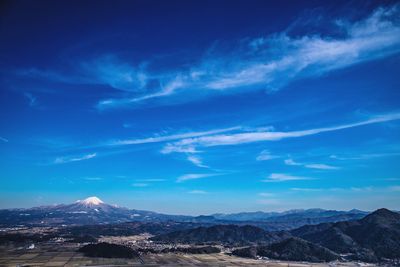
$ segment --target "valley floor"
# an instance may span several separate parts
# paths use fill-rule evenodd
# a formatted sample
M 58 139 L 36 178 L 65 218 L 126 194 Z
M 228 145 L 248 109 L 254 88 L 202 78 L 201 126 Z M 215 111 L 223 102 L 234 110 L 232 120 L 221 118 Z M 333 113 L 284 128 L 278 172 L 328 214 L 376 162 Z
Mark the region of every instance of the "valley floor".
M 286 266 L 301 267 L 311 266 L 315 267 L 320 266 L 374 266 L 355 263 L 341 263 L 319 264 L 259 260 L 240 258 L 222 253 L 214 254 L 199 254 L 201 255 L 168 253 L 164 254 L 147 254 L 142 256 L 141 259 L 118 259 L 90 258 L 86 257 L 81 253 L 75 252 L 78 246 L 74 244 L 62 244 L 42 246 L 29 250 L 10 247 L 3 247 L 0 251 L 0 267 L 13 266 L 69 266 L 222 266 L 255 266 L 282 267 Z

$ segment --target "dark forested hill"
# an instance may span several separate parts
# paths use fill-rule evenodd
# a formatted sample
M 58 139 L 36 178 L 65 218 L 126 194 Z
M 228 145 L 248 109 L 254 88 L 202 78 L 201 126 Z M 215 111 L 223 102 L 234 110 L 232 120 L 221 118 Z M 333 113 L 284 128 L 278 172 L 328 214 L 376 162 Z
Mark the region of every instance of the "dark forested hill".
M 244 226 L 230 225 L 217 225 L 209 227 L 200 227 L 192 229 L 177 231 L 166 234 L 153 237 L 151 240 L 172 243 L 209 243 L 216 242 L 214 243 L 237 244 L 262 243 L 272 243 L 290 237 L 289 233 L 281 232 L 269 232 L 257 227 L 248 225 Z
M 339 259 L 339 255 L 323 247 L 301 239 L 299 238 L 289 238 L 282 241 L 266 246 L 262 246 L 248 247 L 240 249 L 233 251 L 233 254 L 238 256 L 245 257 L 249 257 L 253 258 L 259 256 L 282 260 L 298 261 L 319 262 L 327 262 Z
M 353 258 L 369 261 L 377 261 L 386 258 L 392 259 L 396 258 L 400 258 L 400 214 L 386 209 L 379 209 L 362 219 L 354 221 L 341 222 L 302 227 L 291 231 L 292 234 L 340 253 L 351 253 Z

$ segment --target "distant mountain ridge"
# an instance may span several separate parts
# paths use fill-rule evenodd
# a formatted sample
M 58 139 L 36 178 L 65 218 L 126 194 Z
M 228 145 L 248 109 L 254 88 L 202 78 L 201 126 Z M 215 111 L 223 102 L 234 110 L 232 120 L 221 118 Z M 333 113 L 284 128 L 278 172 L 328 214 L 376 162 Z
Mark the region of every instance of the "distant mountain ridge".
M 220 220 L 245 221 L 285 221 L 292 218 L 300 219 L 309 218 L 307 219 L 320 218 L 327 218 L 335 216 L 346 216 L 357 218 L 360 216 L 364 216 L 369 213 L 364 211 L 354 209 L 347 211 L 326 210 L 322 209 L 298 209 L 296 210 L 290 210 L 282 212 L 264 212 L 260 211 L 254 212 L 246 212 L 227 214 L 212 214 L 213 217 Z
M 71 204 L 63 204 L 51 206 L 44 206 L 25 209 L 10 209 L 0 210 L 0 227 L 20 225 L 77 225 L 100 224 L 118 223 L 134 221 L 146 222 L 149 221 L 174 221 L 194 223 L 221 224 L 232 224 L 243 225 L 250 224 L 270 231 L 281 230 L 288 230 L 309 224 L 317 224 L 325 222 L 334 222 L 359 219 L 368 214 L 368 212 L 355 210 L 347 211 L 339 211 L 318 209 L 298 210 L 292 210 L 284 212 L 248 212 L 228 214 L 218 214 L 194 216 L 176 215 L 168 215 L 150 211 L 131 209 L 105 203 L 97 197 L 93 196 L 83 200 L 79 200 Z

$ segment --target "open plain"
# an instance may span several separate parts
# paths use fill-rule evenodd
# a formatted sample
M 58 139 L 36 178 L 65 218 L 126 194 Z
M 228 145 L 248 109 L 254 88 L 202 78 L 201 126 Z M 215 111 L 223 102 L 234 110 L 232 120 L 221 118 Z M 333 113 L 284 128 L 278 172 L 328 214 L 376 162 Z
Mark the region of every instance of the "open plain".
M 12 247 L 0 247 L 0 267 L 31 266 L 50 266 L 54 267 L 59 266 L 152 266 L 250 266 L 280 267 L 287 266 L 297 267 L 316 266 L 375 266 L 359 263 L 341 263 L 337 262 L 316 264 L 296 262 L 291 262 L 277 261 L 258 259 L 247 259 L 229 255 L 225 253 L 205 254 L 198 255 L 177 253 L 170 253 L 154 254 L 150 253 L 141 255 L 138 259 L 122 259 L 92 258 L 86 257 L 81 253 L 75 251 L 80 247 L 76 244 L 63 243 L 53 244 L 50 243 L 46 244 L 40 244 L 33 249 L 29 249 Z

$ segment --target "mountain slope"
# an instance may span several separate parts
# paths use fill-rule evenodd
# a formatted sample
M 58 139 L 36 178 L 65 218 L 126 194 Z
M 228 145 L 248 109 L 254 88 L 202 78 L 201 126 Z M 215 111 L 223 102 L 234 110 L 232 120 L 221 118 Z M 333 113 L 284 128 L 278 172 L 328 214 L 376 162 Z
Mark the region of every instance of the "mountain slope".
M 320 262 L 327 262 L 339 259 L 339 255 L 325 248 L 299 238 L 289 238 L 284 240 L 267 246 L 263 246 L 249 247 L 235 250 L 232 254 L 243 257 L 251 257 L 253 258 L 257 256 L 265 257 L 282 260 L 297 261 Z
M 312 226 L 305 226 L 291 231 L 292 234 L 309 241 L 321 245 L 339 253 L 351 253 L 353 258 L 369 261 L 375 261 L 386 258 L 391 259 L 400 258 L 400 214 L 386 209 L 380 209 L 359 220 L 352 221 L 323 224 Z
M 291 236 L 284 232 L 277 233 L 267 232 L 260 228 L 248 225 L 244 226 L 230 225 L 216 225 L 209 227 L 200 227 L 192 229 L 179 231 L 153 237 L 151 240 L 169 243 L 212 243 L 235 244 L 265 243 L 271 243 L 282 240 Z

